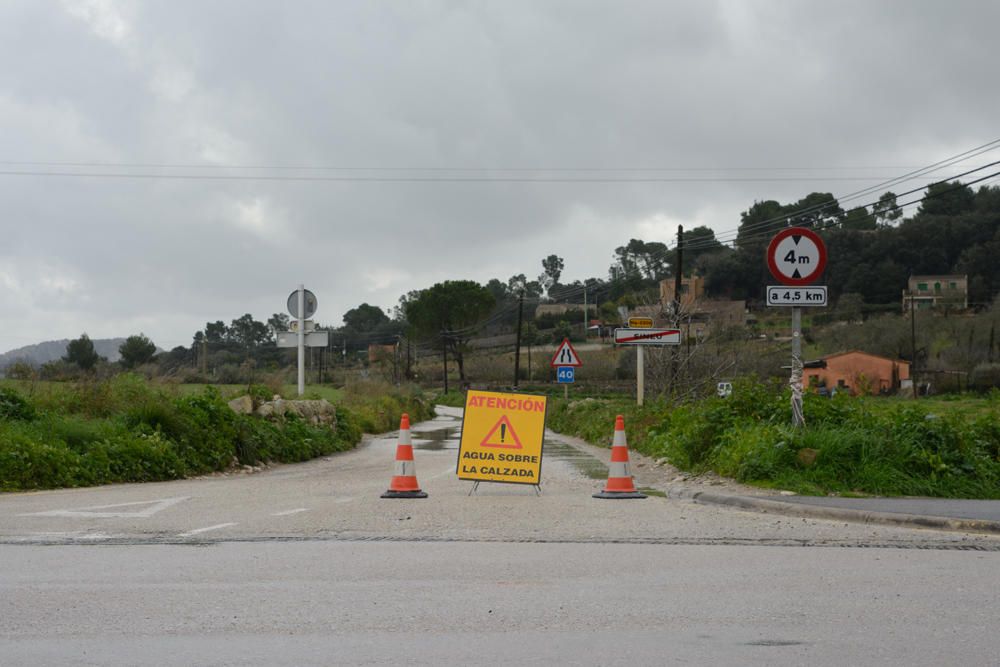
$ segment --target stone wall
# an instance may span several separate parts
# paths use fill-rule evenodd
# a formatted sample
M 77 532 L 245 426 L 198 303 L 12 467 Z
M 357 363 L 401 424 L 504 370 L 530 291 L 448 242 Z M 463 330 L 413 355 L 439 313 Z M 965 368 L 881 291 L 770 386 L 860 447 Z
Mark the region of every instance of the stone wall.
M 278 397 L 271 401 L 265 402 L 254 408 L 253 402 L 250 396 L 243 396 L 229 401 L 229 407 L 239 414 L 252 414 L 259 417 L 275 420 L 279 420 L 288 415 L 294 415 L 313 424 L 323 424 L 331 426 L 336 426 L 336 410 L 334 405 L 324 399 L 316 400 L 285 400 Z

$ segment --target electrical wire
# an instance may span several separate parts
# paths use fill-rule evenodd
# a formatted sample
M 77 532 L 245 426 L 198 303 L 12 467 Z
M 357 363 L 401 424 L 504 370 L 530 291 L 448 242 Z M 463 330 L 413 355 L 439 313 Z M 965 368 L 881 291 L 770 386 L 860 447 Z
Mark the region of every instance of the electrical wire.
M 600 177 L 537 177 L 495 176 L 484 177 L 434 176 L 304 176 L 209 174 L 164 174 L 144 173 L 47 171 L 29 170 L 0 170 L 0 176 L 17 177 L 52 177 L 143 180 L 220 181 L 317 182 L 372 183 L 440 183 L 445 184 L 468 183 L 572 184 L 661 183 L 759 182 L 876 181 L 882 180 L 882 176 L 806 177 L 624 177 L 620 178 Z

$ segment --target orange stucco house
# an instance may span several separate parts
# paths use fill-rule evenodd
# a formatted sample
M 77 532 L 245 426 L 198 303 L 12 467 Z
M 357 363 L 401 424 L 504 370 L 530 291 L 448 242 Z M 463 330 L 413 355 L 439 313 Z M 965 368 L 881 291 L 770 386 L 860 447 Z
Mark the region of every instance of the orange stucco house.
M 855 350 L 825 356 L 816 361 L 806 362 L 804 370 L 804 382 L 814 391 L 821 387 L 836 388 L 840 391 L 848 390 L 853 394 L 868 394 L 893 393 L 899 389 L 901 381 L 910 379 L 910 362 L 882 357 Z

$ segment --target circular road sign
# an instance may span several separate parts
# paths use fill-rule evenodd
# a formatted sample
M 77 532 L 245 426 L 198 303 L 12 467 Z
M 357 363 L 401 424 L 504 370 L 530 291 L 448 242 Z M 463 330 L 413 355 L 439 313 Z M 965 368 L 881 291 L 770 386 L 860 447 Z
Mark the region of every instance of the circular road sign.
M 825 245 L 820 237 L 810 229 L 799 227 L 793 227 L 782 230 L 771 239 L 767 251 L 767 261 L 770 272 L 777 280 L 786 285 L 793 286 L 808 285 L 818 279 L 825 269 L 827 255 Z
M 304 292 L 304 307 L 305 313 L 300 317 L 307 319 L 313 316 L 316 312 L 318 303 L 316 297 L 310 290 L 306 289 Z M 294 290 L 289 296 L 287 302 L 287 307 L 288 311 L 292 317 L 299 318 L 298 307 L 298 290 Z

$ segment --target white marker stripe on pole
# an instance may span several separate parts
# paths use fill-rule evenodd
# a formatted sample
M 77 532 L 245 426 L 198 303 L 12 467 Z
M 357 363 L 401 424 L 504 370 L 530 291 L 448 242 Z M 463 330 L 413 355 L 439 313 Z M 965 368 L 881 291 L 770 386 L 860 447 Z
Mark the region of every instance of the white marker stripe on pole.
M 239 524 L 234 522 L 229 522 L 201 528 L 178 534 L 178 537 L 187 537 L 211 531 L 237 525 Z

